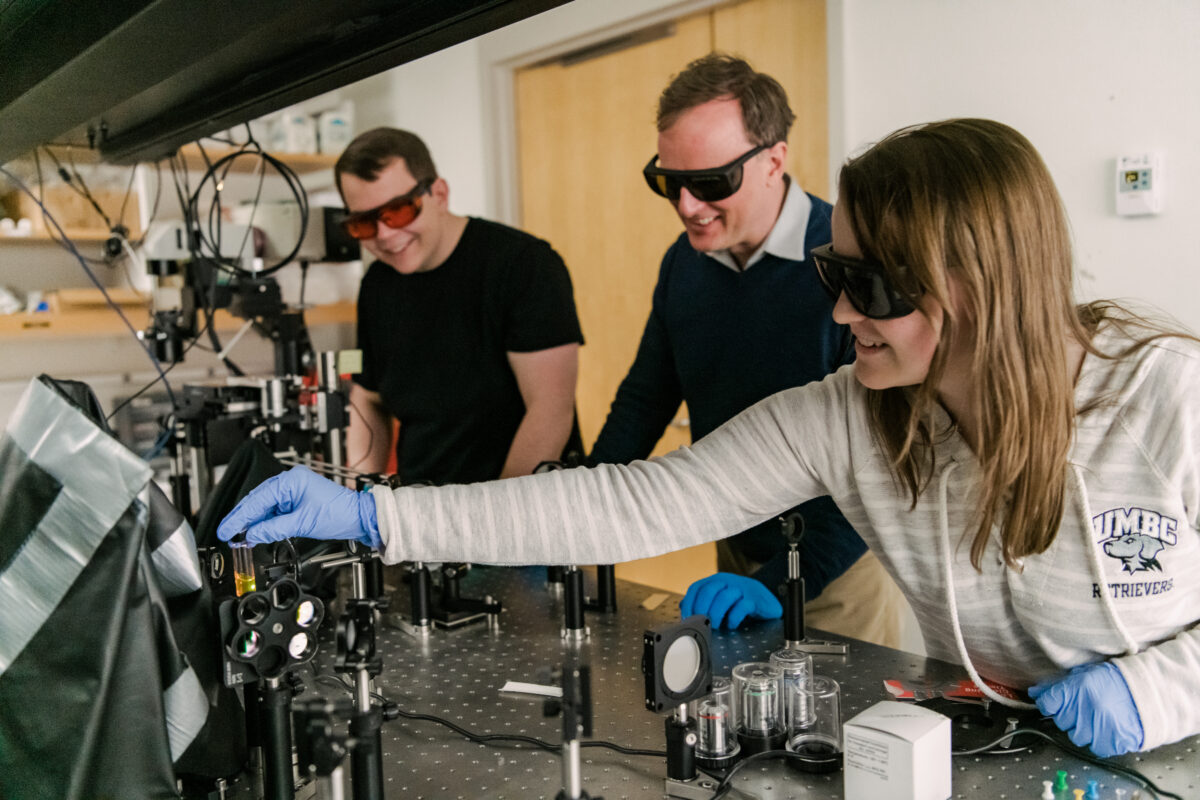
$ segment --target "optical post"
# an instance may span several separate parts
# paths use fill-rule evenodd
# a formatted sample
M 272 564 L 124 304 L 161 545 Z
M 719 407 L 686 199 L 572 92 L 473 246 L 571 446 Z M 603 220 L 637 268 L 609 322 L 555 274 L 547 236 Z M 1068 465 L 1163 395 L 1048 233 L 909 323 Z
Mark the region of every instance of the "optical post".
M 788 575 L 785 587 L 784 618 L 785 648 L 813 654 L 847 655 L 848 645 L 843 642 L 807 639 L 805 627 L 805 583 L 802 574 L 799 544 L 804 535 L 805 527 L 803 516 L 799 512 L 793 511 L 779 518 L 782 532 L 788 542 Z
M 582 787 L 582 776 L 580 760 L 580 738 L 592 735 L 592 706 L 589 667 L 578 663 L 574 656 L 568 656 L 562 670 L 562 696 L 559 702 L 547 702 L 546 707 L 548 715 L 561 712 L 563 722 L 561 759 L 563 787 L 556 796 L 556 800 L 604 800 L 599 796 L 592 798 Z

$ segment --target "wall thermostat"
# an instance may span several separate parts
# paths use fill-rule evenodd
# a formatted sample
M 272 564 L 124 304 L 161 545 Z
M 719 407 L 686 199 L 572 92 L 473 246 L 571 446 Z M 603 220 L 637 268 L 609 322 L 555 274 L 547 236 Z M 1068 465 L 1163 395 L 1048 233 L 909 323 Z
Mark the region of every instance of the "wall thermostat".
M 1163 209 L 1164 190 L 1163 157 L 1161 153 L 1145 153 L 1140 155 L 1122 156 L 1116 159 L 1115 190 L 1117 214 L 1123 216 L 1151 215 L 1160 213 Z

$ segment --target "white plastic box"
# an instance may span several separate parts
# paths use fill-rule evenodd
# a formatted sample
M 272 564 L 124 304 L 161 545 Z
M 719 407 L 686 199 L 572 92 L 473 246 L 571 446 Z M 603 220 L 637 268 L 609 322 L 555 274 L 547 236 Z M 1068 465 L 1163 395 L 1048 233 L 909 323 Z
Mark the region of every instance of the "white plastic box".
M 919 706 L 893 701 L 883 701 L 863 711 L 845 723 L 843 730 L 844 754 L 844 800 L 945 800 L 951 796 L 951 725 L 949 717 Z

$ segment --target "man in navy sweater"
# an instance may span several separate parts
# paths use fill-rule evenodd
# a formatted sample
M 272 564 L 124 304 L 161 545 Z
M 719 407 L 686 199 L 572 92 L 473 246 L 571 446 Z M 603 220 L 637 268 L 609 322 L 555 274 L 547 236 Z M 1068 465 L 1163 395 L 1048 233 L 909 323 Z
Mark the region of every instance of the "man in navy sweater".
M 672 202 L 686 230 L 664 256 L 652 307 L 634 364 L 622 383 L 590 455 L 594 462 L 621 463 L 647 457 L 683 401 L 687 403 L 693 440 L 698 439 L 754 403 L 778 391 L 818 380 L 854 358 L 850 330 L 832 322 L 832 305 L 807 254 L 830 239 L 830 204 L 804 192 L 785 172 L 788 131 L 794 118 L 780 83 L 737 58 L 712 53 L 689 64 L 664 90 L 658 106 L 658 152 L 644 170 L 649 187 Z M 798 506 L 807 527 L 801 546 L 809 625 L 840 634 L 898 647 L 902 598 L 896 586 L 827 496 Z M 681 606 L 682 614 L 707 613 L 714 626 L 738 627 L 745 618 L 777 618 L 783 609 L 774 595 L 786 576 L 786 542 L 775 519 L 718 543 L 718 573 L 691 585 Z

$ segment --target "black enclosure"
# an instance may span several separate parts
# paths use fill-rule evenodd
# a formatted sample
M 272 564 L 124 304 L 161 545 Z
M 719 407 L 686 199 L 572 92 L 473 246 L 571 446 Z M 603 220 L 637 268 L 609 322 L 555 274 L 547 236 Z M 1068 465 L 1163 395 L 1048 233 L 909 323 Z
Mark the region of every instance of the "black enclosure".
M 450 46 L 559 5 L 564 0 L 206 0 L 17 0 L 0 4 L 0 164 L 44 143 L 92 144 L 106 162 L 125 163 L 166 157 L 181 145 Z

